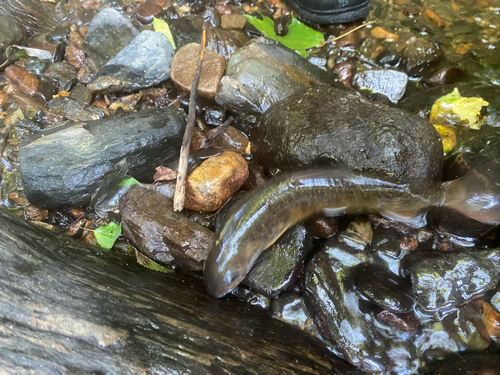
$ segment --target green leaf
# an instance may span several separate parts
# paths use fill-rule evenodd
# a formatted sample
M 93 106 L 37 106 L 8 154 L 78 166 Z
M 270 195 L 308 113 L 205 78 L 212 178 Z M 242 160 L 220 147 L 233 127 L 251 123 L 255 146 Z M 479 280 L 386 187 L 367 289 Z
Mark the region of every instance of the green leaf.
M 98 227 L 94 232 L 95 237 L 97 241 L 100 246 L 106 249 L 111 249 L 117 239 L 121 235 L 122 223 L 118 224 L 111 222 L 104 226 Z
M 163 266 L 156 262 L 152 260 L 143 254 L 138 251 L 138 250 L 134 249 L 135 251 L 137 262 L 144 267 L 145 267 L 154 271 L 166 273 L 169 273 L 176 272 L 164 266 Z
M 158 32 L 162 33 L 167 37 L 175 51 L 176 47 L 176 46 L 170 29 L 168 23 L 162 20 L 155 18 L 153 20 L 153 26 L 155 31 Z
M 139 184 L 141 183 L 132 177 L 130 177 L 122 180 L 119 184 L 119 186 L 130 186 L 135 184 Z
M 280 43 L 293 50 L 303 50 L 316 47 L 320 45 L 324 42 L 323 34 L 305 25 L 292 16 L 292 21 L 288 28 L 288 33 L 284 36 L 279 36 L 274 33 L 274 22 L 271 18 L 263 16 L 263 21 L 250 15 L 244 15 L 250 23 L 260 31 L 263 35 Z

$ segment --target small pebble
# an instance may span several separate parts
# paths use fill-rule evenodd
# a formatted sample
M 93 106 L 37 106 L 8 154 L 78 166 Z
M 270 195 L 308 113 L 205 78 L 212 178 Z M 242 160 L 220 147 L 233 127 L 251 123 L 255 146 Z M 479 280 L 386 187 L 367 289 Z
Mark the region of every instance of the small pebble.
M 238 191 L 248 177 L 248 167 L 246 161 L 241 155 L 231 151 L 227 151 L 217 156 L 211 158 L 205 161 L 190 174 L 186 182 L 186 195 L 185 208 L 200 211 L 214 211 L 218 209 L 233 195 Z
M 371 35 L 375 37 L 375 38 L 379 38 L 384 39 L 388 41 L 395 41 L 398 37 L 399 36 L 386 30 L 378 26 L 371 30 Z
M 36 94 L 38 88 L 40 83 L 38 79 L 33 75 L 26 70 L 18 66 L 14 65 L 11 65 L 4 69 L 7 76 L 14 86 L 22 92 L 32 97 Z
M 242 29 L 244 28 L 247 21 L 246 17 L 242 15 L 234 14 L 223 14 L 221 17 L 221 26 L 222 28 L 227 30 Z
M 312 224 L 312 230 L 313 236 L 320 238 L 328 238 L 332 236 L 337 232 L 338 228 L 338 217 L 327 217 L 322 214 L 316 214 L 311 218 Z
M 244 154 L 248 153 L 248 149 L 249 141 L 247 136 L 240 131 L 230 125 L 225 131 L 214 139 L 211 143 L 211 147 L 220 148 L 225 151 L 232 151 L 236 152 L 240 154 Z M 208 132 L 207 136 L 209 137 L 213 135 L 215 129 L 213 129 Z
M 386 310 L 378 307 L 374 313 L 376 318 L 380 321 L 398 329 L 405 332 L 411 332 L 415 330 L 420 324 L 420 322 L 416 315 L 412 312 L 406 313 L 397 313 Z
M 483 312 L 483 322 L 489 335 L 493 338 L 500 339 L 500 314 L 488 303 L 483 300 L 477 300 L 475 303 L 475 308 Z
M 171 67 L 171 79 L 178 88 L 185 93 L 190 92 L 192 83 L 195 75 L 199 58 L 200 48 L 200 44 L 195 43 L 191 43 L 178 50 L 173 59 Z M 214 99 L 220 81 L 224 73 L 226 65 L 224 58 L 211 50 L 205 49 L 205 53 L 201 75 L 198 87 L 198 94 L 208 99 Z
M 65 51 L 66 55 L 66 61 L 70 64 L 79 69 L 84 65 L 86 64 L 86 59 L 84 51 L 80 48 L 74 45 L 71 44 L 67 46 Z
M 41 221 L 47 218 L 48 214 L 48 210 L 45 209 L 41 209 L 35 206 L 31 205 L 27 207 L 26 207 L 24 211 L 25 218 L 28 220 L 33 221 Z
M 138 20 L 143 24 L 147 24 L 151 23 L 156 16 L 163 12 L 163 8 L 160 6 L 154 3 L 148 2 L 142 2 L 136 10 L 136 15 Z
M 8 103 L 9 99 L 9 95 L 7 93 L 3 92 L 0 91 L 0 107 L 2 107 L 6 105 Z

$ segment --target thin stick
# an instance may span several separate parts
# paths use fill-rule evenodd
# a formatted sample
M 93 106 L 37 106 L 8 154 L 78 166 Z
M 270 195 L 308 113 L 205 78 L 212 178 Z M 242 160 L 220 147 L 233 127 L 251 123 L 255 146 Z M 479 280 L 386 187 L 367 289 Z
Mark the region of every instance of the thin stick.
M 229 126 L 234 120 L 234 117 L 230 116 L 225 122 L 216 128 L 211 136 L 206 139 L 207 143 L 211 143 L 213 141 L 226 130 Z
M 189 102 L 187 123 L 181 147 L 180 154 L 176 187 L 174 195 L 174 204 L 173 202 L 174 211 L 182 211 L 185 199 L 185 187 L 187 175 L 188 159 L 191 139 L 195 122 L 196 108 L 196 94 L 201 74 L 206 38 L 206 26 L 204 23 L 202 34 L 202 38 L 198 63 L 196 73 L 192 83 Z
M 347 32 L 336 37 L 329 39 L 326 41 L 325 41 L 323 45 L 340 39 L 352 33 L 357 30 L 365 27 L 371 24 L 375 23 L 375 21 L 371 21 L 362 24 Z

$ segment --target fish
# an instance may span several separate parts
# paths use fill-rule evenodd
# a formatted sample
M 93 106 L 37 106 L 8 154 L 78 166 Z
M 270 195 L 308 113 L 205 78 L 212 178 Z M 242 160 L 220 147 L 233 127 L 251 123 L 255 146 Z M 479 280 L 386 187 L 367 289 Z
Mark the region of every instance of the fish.
M 414 226 L 422 226 L 427 208 L 441 203 L 440 186 L 430 182 L 400 183 L 340 168 L 329 168 L 295 172 L 282 175 L 261 186 L 250 191 L 229 210 L 225 222 L 215 237 L 213 246 L 209 253 L 204 265 L 204 278 L 208 293 L 217 298 L 223 297 L 243 280 L 261 253 L 275 242 L 287 229 L 311 216 L 318 211 L 323 211 L 332 216 L 378 212 L 389 218 L 405 222 Z

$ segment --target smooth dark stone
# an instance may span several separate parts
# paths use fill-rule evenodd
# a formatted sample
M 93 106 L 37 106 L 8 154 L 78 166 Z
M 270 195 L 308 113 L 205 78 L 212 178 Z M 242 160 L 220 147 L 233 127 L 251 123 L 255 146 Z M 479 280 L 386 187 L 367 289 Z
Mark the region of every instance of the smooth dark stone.
M 241 113 L 240 100 L 233 104 L 234 92 L 240 90 L 240 96 L 246 97 L 245 92 L 251 92 L 248 102 L 253 104 L 260 113 L 266 111 L 272 104 L 288 97 L 293 94 L 306 88 L 321 83 L 334 85 L 334 75 L 324 71 L 310 63 L 305 59 L 277 42 L 261 37 L 252 40 L 232 55 L 227 66 L 225 77 L 231 78 L 229 86 L 223 78 L 219 86 L 215 99 L 218 104 L 236 113 Z M 238 83 L 233 83 L 234 79 Z M 242 89 L 237 88 L 241 85 Z
M 41 60 L 37 57 L 33 57 L 29 56 L 31 57 L 26 58 L 23 68 L 29 72 L 35 75 L 39 75 L 40 74 L 46 69 L 47 65 L 46 61 Z
M 143 24 L 148 24 L 152 22 L 155 17 L 160 19 L 159 15 L 163 12 L 163 8 L 155 3 L 149 2 L 142 2 L 136 10 L 136 15 L 138 20 Z
M 179 19 L 169 19 L 168 22 L 177 50 L 186 45 L 192 43 L 201 43 L 201 34 L 200 30 L 196 29 L 190 19 L 184 17 Z
M 394 70 L 386 70 L 368 70 L 356 73 L 352 79 L 353 86 L 359 89 L 367 89 L 374 93 L 379 93 L 388 97 L 393 103 L 397 103 L 404 95 L 408 81 L 408 77 L 405 73 Z
M 92 101 L 92 94 L 85 85 L 78 85 L 74 87 L 69 91 L 69 98 L 73 99 L 85 105 L 89 105 Z
M 330 163 L 344 165 L 350 169 L 375 173 L 401 181 L 411 181 L 441 178 L 442 160 L 442 144 L 438 133 L 429 122 L 401 109 L 388 107 L 373 103 L 354 93 L 325 86 L 318 86 L 297 93 L 271 106 L 251 133 L 252 152 L 257 162 L 267 168 L 281 168 L 287 170 L 307 167 L 315 164 L 321 159 Z
M 272 245 L 261 254 L 251 269 L 242 283 L 253 290 L 270 297 L 276 297 L 282 292 L 292 286 L 297 276 L 298 267 L 302 265 L 304 259 L 311 247 L 313 238 L 310 225 L 303 224 L 299 224 L 290 229 L 286 232 Z
M 99 70 L 102 67 L 110 60 L 114 57 L 125 47 L 139 34 L 138 30 L 134 27 L 130 20 L 117 11 L 111 8 L 106 8 L 97 13 L 90 24 L 84 41 L 81 47 L 87 55 L 94 63 Z
M 212 246 L 213 232 L 189 219 L 182 213 L 174 212 L 171 201 L 149 190 L 137 188 L 126 193 L 120 200 L 120 211 L 124 234 L 145 255 L 157 262 L 168 265 L 181 266 L 194 271 L 201 271 L 208 252 Z
M 422 39 L 418 39 L 413 43 L 412 43 L 405 48 L 402 55 L 401 66 L 409 76 L 420 76 L 425 74 L 428 68 L 432 67 L 438 63 L 441 57 L 441 51 L 437 45 L 428 41 Z
M 456 66 L 449 66 L 439 70 L 426 79 L 425 82 L 428 86 L 432 87 L 440 85 L 452 84 L 457 81 L 461 80 L 467 76 L 467 73 L 462 69 Z
M 404 332 L 411 332 L 417 329 L 420 324 L 419 320 L 414 313 L 397 313 L 387 310 L 379 308 L 375 311 L 375 315 L 378 320 L 388 325 Z
M 353 283 L 353 273 L 351 267 L 345 264 L 335 255 L 331 245 L 336 243 L 330 240 L 324 248 L 312 258 L 305 271 L 304 294 L 306 303 L 313 316 L 322 336 L 332 343 L 335 351 L 339 353 L 347 360 L 360 369 L 369 373 L 402 373 L 412 368 L 414 372 L 418 367 L 418 361 L 415 354 L 412 339 L 404 336 L 387 338 L 374 324 L 375 317 L 370 311 L 363 307 L 363 301 L 359 299 Z M 349 262 L 355 262 L 355 256 Z
M 307 308 L 304 300 L 301 296 L 291 293 L 286 293 L 273 300 L 271 315 L 274 318 L 295 326 L 312 335 L 321 339 L 320 335 L 312 317 Z
M 425 314 L 442 315 L 455 311 L 465 302 L 481 295 L 492 289 L 500 281 L 500 249 L 493 250 L 471 251 L 464 250 L 445 253 L 434 251 L 414 251 L 402 261 L 402 272 L 410 278 L 417 300 L 416 309 Z
M 468 352 L 470 353 L 462 353 L 453 355 L 449 355 L 443 359 L 427 365 L 429 368 L 425 375 L 464 375 L 477 374 L 500 375 L 500 354 L 489 354 Z
M 90 202 L 91 195 L 97 188 L 103 176 L 116 169 L 116 163 L 127 157 L 130 174 L 139 180 L 147 180 L 152 178 L 155 167 L 173 160 L 178 154 L 184 130 L 185 122 L 183 112 L 171 106 L 161 109 L 151 109 L 116 118 L 109 118 L 83 123 L 69 124 L 41 132 L 27 138 L 20 146 L 19 156 L 25 192 L 30 203 L 42 208 L 54 208 L 66 205 L 80 206 Z
M 4 50 L 11 45 L 17 43 L 21 41 L 23 37 L 23 32 L 14 18 L 10 16 L 1 15 L 1 9 L 0 12 L 0 63 L 4 61 L 5 57 L 4 54 Z
M 138 265 L 134 258 L 124 256 L 57 235 L 18 218 L 4 209 L 0 209 L 0 247 L 1 269 L 0 288 L 2 292 L 0 314 L 7 323 L 0 354 L 2 370 L 18 374 L 30 372 L 53 374 L 66 373 L 111 374 L 171 373 L 216 374 L 247 372 L 259 374 L 280 372 L 294 374 L 328 373 L 335 371 L 346 374 L 356 370 L 326 350 L 320 342 L 295 328 L 268 317 L 266 312 L 235 299 L 220 301 L 208 296 L 201 279 L 175 273 L 166 274 L 152 271 Z
M 225 30 L 218 28 L 212 28 L 207 30 L 207 41 L 206 48 L 211 50 L 217 53 L 222 56 L 228 61 L 235 52 L 249 41 L 249 39 L 243 32 L 235 30 Z
M 129 92 L 156 85 L 170 77 L 170 68 L 175 52 L 167 37 L 161 33 L 145 30 L 136 37 L 101 69 L 87 87 L 93 92 L 100 92 L 109 93 L 119 91 Z
M 367 263 L 362 263 L 354 268 L 354 284 L 360 293 L 371 302 L 376 304 L 390 311 L 398 313 L 407 313 L 413 310 L 415 303 L 415 296 L 409 283 L 403 278 L 378 265 Z

